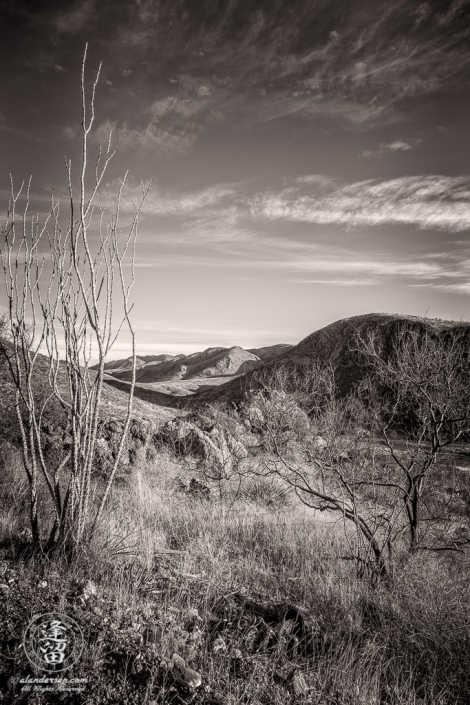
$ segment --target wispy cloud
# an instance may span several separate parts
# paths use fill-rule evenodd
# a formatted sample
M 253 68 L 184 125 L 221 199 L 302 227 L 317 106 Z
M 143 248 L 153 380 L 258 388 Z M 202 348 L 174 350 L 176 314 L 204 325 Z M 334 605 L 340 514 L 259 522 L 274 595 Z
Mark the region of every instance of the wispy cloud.
M 287 14 L 283 3 L 271 3 L 268 8 L 250 6 L 240 0 L 214 6 L 211 0 L 201 0 L 196 7 L 184 0 L 175 5 L 151 0 L 133 0 L 120 14 L 121 21 L 111 22 L 109 44 L 118 46 L 122 73 L 139 75 L 141 82 L 153 88 L 158 83 L 158 98 L 146 103 L 141 94 L 141 114 L 151 114 L 148 125 L 115 125 L 119 143 L 125 147 L 181 152 L 190 149 L 210 125 L 218 121 L 226 121 L 239 127 L 295 116 L 306 119 L 327 119 L 330 129 L 339 123 L 361 130 L 370 125 L 402 121 L 403 97 L 415 99 L 459 84 L 470 71 L 470 63 L 464 18 L 468 8 L 468 0 L 459 0 L 452 13 L 422 4 L 417 8 L 407 0 L 391 0 L 375 19 L 372 9 L 374 5 L 365 1 L 346 5 L 340 14 L 326 0 L 292 0 Z M 88 1 L 59 21 L 71 31 L 83 21 L 83 28 L 91 23 L 93 2 Z M 409 141 L 396 140 L 364 155 L 368 158 L 406 149 Z M 106 12 L 101 5 L 95 11 Z
M 352 279 L 348 278 L 342 279 L 337 278 L 333 279 L 298 279 L 290 280 L 291 283 L 300 284 L 321 284 L 321 285 L 346 287 L 353 286 L 370 286 L 378 283 L 377 278 L 367 279 Z
M 74 9 L 59 12 L 56 18 L 56 27 L 59 33 L 68 34 L 75 34 L 81 30 L 91 18 L 95 10 L 95 0 L 85 0 L 79 3 Z
M 223 212 L 240 198 L 239 190 L 240 184 L 221 183 L 186 191 L 174 189 L 163 188 L 157 184 L 152 184 L 142 210 L 143 215 L 149 216 L 202 217 L 207 211 L 218 214 L 222 208 Z M 141 190 L 141 185 L 137 183 L 135 179 L 129 178 L 122 191 L 120 212 L 129 213 L 134 213 L 134 207 L 133 202 Z M 106 184 L 105 195 L 111 198 L 116 194 L 122 182 L 118 179 Z
M 139 123 L 108 121 L 99 125 L 93 136 L 94 142 L 106 143 L 110 133 L 112 133 L 114 146 L 121 150 L 136 149 L 143 153 L 149 152 L 170 153 L 184 153 L 191 149 L 198 138 L 207 128 L 220 120 L 221 113 L 214 109 L 218 101 L 211 98 L 213 90 L 209 82 L 204 80 L 196 80 L 186 76 L 182 76 L 176 91 L 154 101 L 149 106 L 140 108 L 143 115 Z
M 161 128 L 151 122 L 144 128 L 132 128 L 125 124 L 120 126 L 115 122 L 107 121 L 99 126 L 93 136 L 93 141 L 99 144 L 106 144 L 111 133 L 113 146 L 121 151 L 129 149 L 137 150 L 141 152 L 180 153 L 187 151 L 193 146 L 197 138 L 199 130 L 198 126 L 194 124 L 179 128 Z
M 386 154 L 410 151 L 418 146 L 421 142 L 421 140 L 410 140 L 406 141 L 398 139 L 390 143 L 381 143 L 376 149 L 364 151 L 361 155 L 364 158 L 378 158 Z
M 0 121 L 0 130 L 2 130 L 21 137 L 41 143 L 44 141 L 38 137 L 30 133 L 17 128 L 12 127 L 4 122 Z
M 256 262 L 254 265 L 272 269 L 314 273 L 352 273 L 379 276 L 400 276 L 414 278 L 434 279 L 450 274 L 450 270 L 440 263 L 413 262 L 411 263 L 399 258 L 394 260 L 390 258 L 386 261 L 377 255 L 366 254 L 362 259 L 356 259 L 354 251 L 341 250 L 334 256 L 325 256 L 325 251 L 319 252 L 318 256 L 307 259 L 265 260 L 261 262 Z
M 298 188 L 287 188 L 278 193 L 259 194 L 251 203 L 252 216 L 260 219 L 293 221 L 322 224 L 336 224 L 354 227 L 361 226 L 378 226 L 386 224 L 404 224 L 426 229 L 434 229 L 446 231 L 461 231 L 470 228 L 470 181 L 467 177 L 418 176 L 400 178 L 386 181 L 368 180 L 338 187 L 326 195 L 316 195 L 312 188 L 309 194 Z
M 373 122 L 399 120 L 403 97 L 414 99 L 468 83 L 470 65 L 467 30 L 470 10 L 469 0 L 456 0 L 451 3 L 411 3 L 407 0 L 391 0 L 377 12 L 375 0 L 344 4 L 340 14 L 334 4 L 325 0 L 291 0 L 287 12 L 285 3 L 249 4 L 241 0 L 214 4 L 212 0 L 165 2 L 150 0 L 77 0 L 68 8 L 36 12 L 10 0 L 12 18 L 24 20 L 41 41 L 41 52 L 35 52 L 34 62 L 49 68 L 67 66 L 70 34 L 94 39 L 98 28 L 100 45 L 112 49 L 116 76 L 139 76 L 141 93 L 139 111 L 153 110 L 160 120 L 171 115 L 182 122 L 198 122 L 197 131 L 178 123 L 174 130 L 151 119 L 146 138 L 140 140 L 134 132 L 142 128 L 131 124 L 117 126 L 123 144 L 160 149 L 163 144 L 178 149 L 185 148 L 201 134 L 200 125 L 211 121 L 200 112 L 210 110 L 211 120 L 235 118 L 230 108 L 236 102 L 242 123 L 268 121 L 291 114 L 308 118 L 326 116 L 360 127 Z
M 443 291 L 448 293 L 461 294 L 470 296 L 470 282 L 455 282 L 457 283 L 437 284 L 409 284 L 408 286 L 415 288 L 428 288 L 432 287 L 433 289 Z

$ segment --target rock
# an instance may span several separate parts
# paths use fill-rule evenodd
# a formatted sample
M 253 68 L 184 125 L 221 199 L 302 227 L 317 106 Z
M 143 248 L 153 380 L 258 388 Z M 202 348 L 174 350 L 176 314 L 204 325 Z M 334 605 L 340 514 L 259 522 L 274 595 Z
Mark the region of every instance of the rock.
M 199 458 L 209 467 L 219 473 L 230 473 L 235 465 L 243 458 L 247 457 L 248 453 L 242 444 L 230 434 L 227 430 L 217 423 L 203 430 L 194 423 L 180 418 L 165 423 L 156 439 L 173 447 L 176 453 L 183 455 L 192 454 Z
M 195 478 L 188 479 L 180 476 L 176 478 L 176 487 L 179 491 L 192 496 L 206 499 L 210 499 L 211 493 L 211 489 L 206 485 Z
M 295 400 L 289 397 L 286 393 L 275 390 L 269 391 L 260 391 L 253 395 L 250 400 L 241 406 L 241 416 L 246 426 L 251 432 L 264 434 L 269 431 L 270 436 L 274 435 L 278 441 L 285 442 L 291 439 L 302 440 L 310 430 L 310 423 L 307 413 L 300 408 Z
M 144 462 L 155 454 L 154 443 L 155 426 L 150 419 L 142 418 L 132 418 L 130 422 L 127 435 L 119 461 L 122 466 L 132 466 L 140 462 Z M 104 472 L 109 471 L 113 464 L 119 448 L 125 426 L 123 419 L 110 418 L 99 421 L 97 440 L 95 447 L 95 453 L 94 464 L 97 469 Z
M 82 591 L 82 595 L 85 600 L 91 599 L 89 597 L 96 596 L 98 592 L 97 587 L 93 581 L 89 580 L 83 585 Z
M 220 635 L 218 635 L 215 640 L 212 649 L 214 653 L 225 653 L 227 650 L 227 645 L 224 640 Z
M 298 652 L 305 657 L 315 653 L 321 641 L 321 633 L 320 626 L 313 617 L 297 605 L 289 603 L 261 603 L 250 599 L 241 593 L 236 593 L 227 598 L 224 609 L 226 615 L 229 615 L 231 620 L 241 618 L 244 613 L 251 614 L 264 622 L 264 628 L 261 624 L 257 638 L 258 644 L 267 637 L 270 641 L 270 636 L 274 636 L 273 632 L 266 628 L 280 626 L 277 630 L 277 640 L 285 622 L 291 622 L 291 638 L 287 648 L 288 652 L 293 653 Z
M 302 673 L 297 671 L 294 675 L 292 681 L 292 685 L 294 693 L 297 697 L 305 696 L 308 692 L 308 688 Z
M 195 478 L 192 478 L 189 484 L 189 489 L 188 491 L 190 495 L 202 497 L 206 499 L 210 499 L 211 491 L 209 487 L 203 483 L 202 483 Z
M 196 671 L 188 667 L 182 657 L 175 653 L 172 657 L 172 673 L 176 681 L 181 685 L 192 690 L 201 686 L 202 682 L 201 675 Z
M 151 420 L 144 418 L 133 418 L 130 423 L 129 430 L 129 437 L 131 441 L 137 448 L 140 443 L 140 447 L 146 444 L 149 440 L 155 429 Z
M 184 625 L 186 630 L 190 631 L 196 627 L 199 624 L 203 622 L 202 618 L 200 617 L 197 608 L 191 608 L 186 611 L 184 618 Z

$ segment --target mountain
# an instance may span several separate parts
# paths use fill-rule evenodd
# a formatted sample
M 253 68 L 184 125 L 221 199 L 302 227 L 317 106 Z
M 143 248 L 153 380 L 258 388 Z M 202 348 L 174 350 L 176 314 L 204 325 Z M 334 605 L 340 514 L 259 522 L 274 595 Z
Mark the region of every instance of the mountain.
M 295 346 L 291 347 L 267 365 L 286 363 L 305 365 L 313 363 L 330 363 L 334 370 L 339 394 L 346 395 L 367 372 L 367 367 L 360 363 L 360 356 L 357 350 L 356 337 L 358 333 L 365 339 L 369 332 L 376 331 L 384 348 L 389 350 L 400 328 L 404 325 L 433 332 L 467 331 L 470 339 L 470 323 L 449 321 L 396 314 L 373 313 L 341 319 L 309 335 Z M 252 378 L 254 372 L 250 372 L 215 388 L 202 390 L 186 400 L 192 404 L 210 403 L 216 401 L 227 401 L 236 403 L 241 400 Z
M 264 362 L 272 362 L 281 355 L 289 351 L 293 346 L 286 344 L 279 344 L 277 345 L 269 346 L 256 349 L 249 349 L 248 352 L 253 354 L 260 358 Z
M 162 382 L 180 380 L 189 380 L 197 378 L 231 377 L 244 374 L 255 369 L 268 361 L 274 360 L 281 354 L 289 350 L 292 346 L 282 344 L 261 348 L 256 350 L 246 350 L 238 346 L 234 346 L 230 348 L 216 347 L 188 355 L 177 355 L 141 356 L 137 357 L 136 376 L 136 381 L 140 383 L 151 384 Z M 108 362 L 105 367 L 107 373 L 116 379 L 124 381 L 130 381 L 132 377 L 132 358 Z
M 357 350 L 356 335 L 366 339 L 369 333 L 375 331 L 384 350 L 390 350 L 399 330 L 404 326 L 423 331 L 438 333 L 466 330 L 470 335 L 470 323 L 398 314 L 373 313 L 341 319 L 313 333 L 278 358 L 278 362 L 290 362 L 303 365 L 313 362 L 330 363 L 334 369 L 338 392 L 345 395 L 367 372 L 367 367 L 360 363 L 360 355 Z

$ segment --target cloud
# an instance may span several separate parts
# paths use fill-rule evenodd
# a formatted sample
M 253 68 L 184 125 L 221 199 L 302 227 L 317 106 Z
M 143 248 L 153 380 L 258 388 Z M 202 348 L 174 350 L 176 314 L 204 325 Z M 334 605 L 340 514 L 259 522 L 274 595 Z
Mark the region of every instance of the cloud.
M 424 284 L 409 284 L 408 287 L 419 288 L 431 288 L 435 289 L 449 293 L 453 293 L 466 295 L 470 296 L 470 282 L 456 282 L 458 283 L 438 284 L 434 284 L 430 283 Z
M 404 119 L 401 111 L 410 110 L 401 103 L 404 97 L 414 99 L 460 85 L 468 79 L 470 64 L 466 32 L 468 5 L 466 1 L 452 11 L 442 11 L 423 2 L 418 8 L 407 0 L 391 0 L 377 12 L 377 0 L 363 0 L 359 3 L 347 3 L 339 14 L 332 3 L 322 0 L 292 0 L 287 9 L 285 3 L 271 3 L 267 6 L 251 5 L 239 0 L 214 5 L 213 0 L 201 0 L 195 5 L 187 0 L 171 3 L 133 0 L 121 14 L 122 22 L 112 26 L 112 43 L 119 47 L 123 67 L 141 76 L 143 63 L 147 65 L 145 81 L 178 85 L 179 96 L 160 97 L 156 109 L 166 110 L 165 101 L 173 105 L 173 116 L 180 110 L 179 101 L 185 98 L 208 100 L 214 113 L 241 126 L 265 122 L 294 115 L 307 119 L 327 118 L 359 129 L 369 124 L 393 123 Z M 186 109 L 191 113 L 196 104 L 189 103 Z
M 84 0 L 84 2 L 79 3 L 75 9 L 59 13 L 56 18 L 55 25 L 59 33 L 66 34 L 76 34 L 82 29 L 92 16 L 95 10 L 95 0 Z
M 368 286 L 373 285 L 378 283 L 377 278 L 367 279 L 340 279 L 336 278 L 334 279 L 299 279 L 291 280 L 291 283 L 300 284 L 318 284 L 332 286 Z
M 112 144 L 114 148 L 123 151 L 130 149 L 142 152 L 177 153 L 183 153 L 191 149 L 195 142 L 200 131 L 196 123 L 188 124 L 183 127 L 173 127 L 161 128 L 151 122 L 144 128 L 131 128 L 126 124 L 119 126 L 116 121 L 107 121 L 99 126 L 93 135 L 93 142 L 103 145 L 107 144 L 110 132 L 112 136 Z
M 30 133 L 17 128 L 12 127 L 0 121 L 0 130 L 2 130 L 21 137 L 41 143 L 44 141 L 37 136 Z
M 365 151 L 360 155 L 364 158 L 379 158 L 385 154 L 410 151 L 418 146 L 423 140 L 411 140 L 405 141 L 401 140 L 397 140 L 388 144 L 382 143 L 374 150 Z
M 152 186 L 146 198 L 142 212 L 148 216 L 176 216 L 180 217 L 193 216 L 201 217 L 205 211 L 210 210 L 226 209 L 234 200 L 239 198 L 237 189 L 235 184 L 227 184 L 221 183 L 190 191 L 178 191 L 174 189 L 163 189 L 157 185 Z M 134 180 L 128 179 L 122 194 L 121 203 L 121 212 L 135 213 L 131 198 L 135 199 L 141 190 L 141 186 Z M 120 179 L 107 184 L 105 193 L 109 197 L 116 194 L 121 184 Z
M 367 125 L 368 128 L 373 124 L 380 121 L 381 124 L 398 121 L 400 118 L 389 109 L 385 110 L 382 106 L 372 105 L 365 105 L 351 100 L 336 98 L 326 99 L 323 95 L 303 96 L 296 91 L 292 94 L 286 94 L 280 93 L 270 96 L 269 100 L 257 104 L 253 103 L 247 108 L 248 118 L 253 123 L 263 123 L 294 115 L 306 118 L 328 118 L 330 128 L 336 123 L 349 124 L 357 128 Z
M 155 100 L 149 106 L 141 108 L 141 114 L 149 116 L 148 122 L 131 125 L 126 122 L 108 121 L 100 125 L 95 132 L 93 139 L 101 143 L 107 142 L 110 130 L 113 134 L 113 140 L 116 147 L 121 150 L 134 149 L 147 152 L 172 153 L 184 153 L 191 149 L 199 136 L 210 126 L 220 120 L 221 114 L 212 108 L 217 104 L 211 97 L 212 90 L 207 83 L 183 77 L 181 87 L 177 92 Z M 122 73 L 128 75 L 132 72 L 128 70 Z
M 175 116 L 185 118 L 189 118 L 194 116 L 201 112 L 207 105 L 207 101 L 203 100 L 198 100 L 172 95 L 154 102 L 151 106 L 149 110 L 154 120 L 157 121 L 168 117 L 174 119 Z
M 430 94 L 468 84 L 470 65 L 467 30 L 470 11 L 468 0 L 445 3 L 411 3 L 407 0 L 391 0 L 377 4 L 377 0 L 344 3 L 341 12 L 328 0 L 292 0 L 288 3 L 247 3 L 242 0 L 216 3 L 212 0 L 164 2 L 153 0 L 75 0 L 68 9 L 49 8 L 40 12 L 27 9 L 27 4 L 8 0 L 11 28 L 25 20 L 35 40 L 35 51 L 31 53 L 31 66 L 68 66 L 70 34 L 97 42 L 113 59 L 116 76 L 137 75 L 142 88 L 147 90 L 147 105 L 166 98 L 161 89 L 172 81 L 186 96 L 214 102 L 213 109 L 230 121 L 233 117 L 229 107 L 236 101 L 244 122 L 272 120 L 282 116 L 297 115 L 307 119 L 328 116 L 356 126 L 400 120 L 400 111 L 410 110 L 401 102 L 404 97 L 415 100 Z M 5 33 L 7 41 L 10 29 L 7 25 Z
M 69 125 L 64 127 L 62 131 L 62 135 L 65 140 L 70 141 L 74 139 L 78 136 L 79 132 L 79 130 L 77 126 L 73 126 Z
M 450 274 L 449 270 L 439 263 L 415 262 L 411 263 L 399 258 L 394 261 L 391 257 L 385 262 L 383 257 L 367 255 L 360 259 L 355 259 L 355 251 L 343 251 L 334 256 L 328 256 L 320 251 L 318 255 L 307 259 L 266 260 L 262 262 L 256 262 L 256 266 L 275 269 L 284 269 L 289 271 L 322 273 L 326 272 L 337 273 L 351 273 L 379 276 L 399 276 L 430 279 L 438 278 Z
M 306 189 L 289 188 L 277 193 L 260 194 L 251 201 L 251 212 L 254 217 L 260 219 L 339 225 L 354 227 L 370 227 L 388 224 L 404 224 L 420 228 L 455 232 L 470 229 L 470 179 L 466 177 L 430 176 L 403 177 L 387 181 L 369 180 L 341 186 L 326 194 L 305 193 Z

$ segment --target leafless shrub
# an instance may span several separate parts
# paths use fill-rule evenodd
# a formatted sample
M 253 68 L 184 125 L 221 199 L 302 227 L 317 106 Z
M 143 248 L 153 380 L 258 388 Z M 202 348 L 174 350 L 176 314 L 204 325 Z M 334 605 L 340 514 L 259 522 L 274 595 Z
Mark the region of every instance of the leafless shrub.
M 148 189 L 142 188 L 140 200 L 134 206 L 134 215 L 126 235 L 122 232 L 119 220 L 124 178 L 116 195 L 116 203 L 110 212 L 107 200 L 100 199 L 100 188 L 112 155 L 110 138 L 103 155 L 100 148 L 90 187 L 88 138 L 94 121 L 94 99 L 101 65 L 94 80 L 89 105 L 85 90 L 86 48 L 81 77 L 82 113 L 82 161 L 79 178 L 79 196 L 74 193 L 71 162 L 66 162 L 69 197 L 67 222 L 62 221 L 59 204 L 52 195 L 50 213 L 43 224 L 37 216 L 29 216 L 30 182 L 24 194 L 26 203 L 19 218 L 17 213 L 24 186 L 15 192 L 13 184 L 6 222 L 2 228 L 1 258 L 8 305 L 6 335 L 0 343 L 15 390 L 15 407 L 20 431 L 24 465 L 30 487 L 30 516 L 34 547 L 47 550 L 59 542 L 66 542 L 74 548 L 83 543 L 90 518 L 90 488 L 105 359 L 123 325 L 127 327 L 132 342 L 134 365 L 124 432 L 113 467 L 89 527 L 91 534 L 95 531 L 114 480 L 130 419 L 135 375 L 134 335 L 130 319 L 129 292 L 134 279 L 134 247 L 139 214 Z M 57 449 L 54 458 L 46 456 L 44 450 L 44 420 L 53 404 L 61 408 L 68 440 Z M 39 485 L 42 481 L 47 486 L 53 513 L 52 527 L 39 526 Z M 116 326 L 113 317 L 118 307 L 116 292 L 120 295 L 121 322 Z M 98 372 L 90 370 L 91 355 L 98 355 Z M 129 282 L 123 273 L 128 261 L 131 265 Z M 66 353 L 61 360 L 62 346 Z
M 470 430 L 470 374 L 469 341 L 465 331 L 455 330 L 451 333 L 434 333 L 404 326 L 399 332 L 389 354 L 385 354 L 377 337 L 372 334 L 366 339 L 359 339 L 359 345 L 373 373 L 363 384 L 362 391 L 367 404 L 373 430 L 381 437 L 388 452 L 388 459 L 374 476 L 375 486 L 390 489 L 399 499 L 408 537 L 407 550 L 411 553 L 421 550 L 462 550 L 470 544 L 470 532 L 468 524 L 456 533 L 452 517 L 456 509 L 455 476 L 450 493 L 444 494 L 444 478 L 448 472 L 445 450 L 467 437 Z
M 387 354 L 380 349 L 378 339 L 372 335 L 366 340 L 358 339 L 358 350 L 367 362 L 374 375 L 363 383 L 360 393 L 341 400 L 336 394 L 333 374 L 331 368 L 311 368 L 310 379 L 300 378 L 301 394 L 283 392 L 284 415 L 270 401 L 278 392 L 273 385 L 280 380 L 285 387 L 296 382 L 290 369 L 284 374 L 280 371 L 264 381 L 264 389 L 255 393 L 265 445 L 270 453 L 263 459 L 264 475 L 279 477 L 292 488 L 303 503 L 316 510 L 336 513 L 344 522 L 357 528 L 355 537 L 345 529 L 345 536 L 350 545 L 350 554 L 371 577 L 391 577 L 396 550 L 403 558 L 420 550 L 446 550 L 461 551 L 470 544 L 469 522 L 460 517 L 456 527 L 454 492 L 443 498 L 441 459 L 444 449 L 467 435 L 470 428 L 470 373 L 467 341 L 463 333 L 456 332 L 451 336 L 438 336 L 404 327 Z M 292 417 L 291 402 L 304 395 L 309 409 L 313 431 L 293 447 L 286 435 L 287 424 Z

